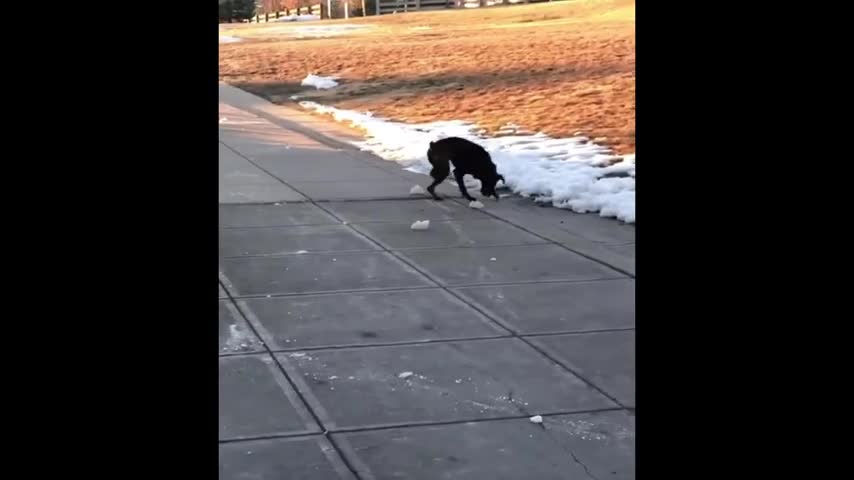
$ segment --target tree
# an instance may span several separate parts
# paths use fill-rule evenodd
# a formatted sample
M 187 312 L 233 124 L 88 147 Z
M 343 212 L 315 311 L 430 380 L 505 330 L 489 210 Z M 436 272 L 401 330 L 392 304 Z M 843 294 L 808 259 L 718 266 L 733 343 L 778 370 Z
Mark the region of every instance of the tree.
M 252 18 L 256 12 L 256 7 L 255 0 L 219 0 L 219 17 L 220 21 L 225 21 L 229 22 L 236 21 L 240 21 Z

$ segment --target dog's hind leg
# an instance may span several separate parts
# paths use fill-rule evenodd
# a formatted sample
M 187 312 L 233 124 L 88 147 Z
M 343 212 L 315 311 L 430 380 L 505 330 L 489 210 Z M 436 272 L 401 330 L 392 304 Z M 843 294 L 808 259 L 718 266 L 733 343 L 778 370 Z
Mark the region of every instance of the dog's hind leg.
M 464 179 L 465 174 L 460 172 L 459 170 L 455 169 L 454 171 L 454 175 L 459 187 L 461 193 L 463 197 L 470 201 L 474 201 L 475 199 L 469 195 L 465 186 Z

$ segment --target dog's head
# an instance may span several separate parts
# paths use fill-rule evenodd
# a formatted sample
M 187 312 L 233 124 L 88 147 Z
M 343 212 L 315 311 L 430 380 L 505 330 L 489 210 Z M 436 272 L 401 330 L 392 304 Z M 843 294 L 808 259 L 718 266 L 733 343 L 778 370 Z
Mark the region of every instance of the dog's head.
M 499 180 L 506 184 L 504 176 L 496 173 L 485 178 L 480 179 L 481 183 L 481 194 L 485 197 L 489 197 L 491 196 L 498 200 L 499 196 L 496 192 L 495 188 Z

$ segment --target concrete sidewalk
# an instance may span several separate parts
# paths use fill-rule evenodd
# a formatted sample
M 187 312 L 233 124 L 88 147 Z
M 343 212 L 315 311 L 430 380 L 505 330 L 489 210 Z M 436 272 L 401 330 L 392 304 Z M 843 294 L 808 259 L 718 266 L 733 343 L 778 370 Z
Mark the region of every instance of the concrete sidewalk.
M 453 185 L 439 187 L 446 199 L 443 203 L 408 195 L 413 184 L 426 185 L 430 180 L 347 146 L 348 132 L 334 125 L 222 85 L 220 92 L 220 293 L 220 479 L 298 479 L 634 479 L 634 228 L 607 219 L 536 206 L 529 200 L 509 197 L 478 211 L 468 208 Z M 411 231 L 413 220 L 431 219 L 428 231 Z M 542 414 L 541 425 L 528 419 Z

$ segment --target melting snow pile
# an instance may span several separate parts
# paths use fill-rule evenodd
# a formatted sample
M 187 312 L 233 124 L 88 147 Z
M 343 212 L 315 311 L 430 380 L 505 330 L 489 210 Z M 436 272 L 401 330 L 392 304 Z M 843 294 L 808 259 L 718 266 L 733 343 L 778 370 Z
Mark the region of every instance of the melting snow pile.
M 420 194 L 425 194 L 427 193 L 425 189 L 419 185 L 415 185 L 410 189 L 409 193 L 413 195 Z
M 472 200 L 474 201 L 469 202 L 469 206 L 472 208 L 476 209 L 480 209 L 484 208 L 484 204 L 481 202 L 477 200 Z
M 329 89 L 338 86 L 338 84 L 335 77 L 325 77 L 312 74 L 308 74 L 302 81 L 301 84 L 303 86 L 312 86 L 318 89 Z
M 419 124 L 406 124 L 375 117 L 370 113 L 361 113 L 324 106 L 313 102 L 304 101 L 299 104 L 304 108 L 320 113 L 331 114 L 336 120 L 350 123 L 364 130 L 367 138 L 356 145 L 385 159 L 399 163 L 407 170 L 427 174 L 431 167 L 425 155 L 430 141 L 451 136 L 467 138 L 480 144 L 489 151 L 500 172 L 506 179 L 506 186 L 520 195 L 580 213 L 598 212 L 602 217 L 615 217 L 627 223 L 635 223 L 635 155 L 616 157 L 606 148 L 589 141 L 587 137 L 553 138 L 541 133 L 527 134 L 514 129 L 503 136 L 484 139 L 475 125 L 460 121 L 442 121 Z

